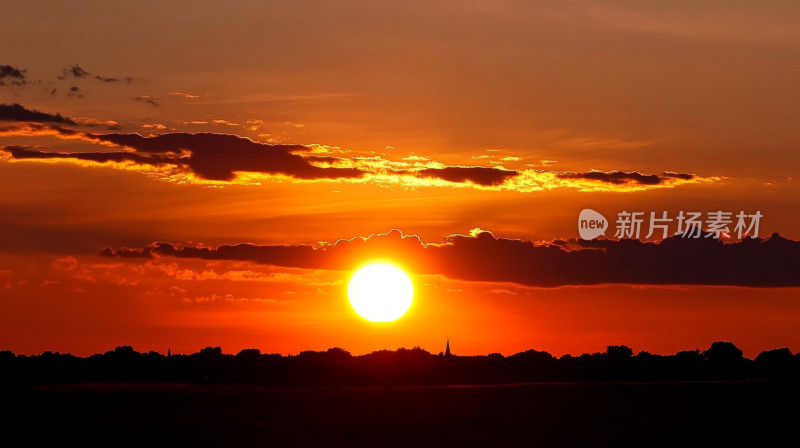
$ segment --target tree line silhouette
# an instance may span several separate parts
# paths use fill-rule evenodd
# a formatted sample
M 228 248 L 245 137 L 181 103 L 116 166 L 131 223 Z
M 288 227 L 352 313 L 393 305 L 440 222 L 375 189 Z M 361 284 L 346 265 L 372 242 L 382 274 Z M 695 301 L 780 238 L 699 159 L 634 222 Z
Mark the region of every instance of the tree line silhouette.
M 207 347 L 194 354 L 163 354 L 153 351 L 139 353 L 129 346 L 120 346 L 105 353 L 85 357 L 49 352 L 31 356 L 17 355 L 10 351 L 0 351 L 0 384 L 8 386 L 97 382 L 138 383 L 159 382 L 227 384 L 244 383 L 294 387 L 477 384 L 502 384 L 534 382 L 601 381 L 703 381 L 759 379 L 800 379 L 800 353 L 794 355 L 787 347 L 761 352 L 754 360 L 748 359 L 732 342 L 715 342 L 706 350 L 681 351 L 673 355 L 658 355 L 642 351 L 635 355 L 632 349 L 624 345 L 610 345 L 605 352 L 557 358 L 544 351 L 529 350 L 506 357 L 498 353 L 475 356 L 451 356 L 431 353 L 420 348 L 377 351 L 357 357 L 338 347 L 323 351 L 305 351 L 295 355 L 266 354 L 257 349 L 245 349 L 236 354 L 225 354 L 220 347 Z

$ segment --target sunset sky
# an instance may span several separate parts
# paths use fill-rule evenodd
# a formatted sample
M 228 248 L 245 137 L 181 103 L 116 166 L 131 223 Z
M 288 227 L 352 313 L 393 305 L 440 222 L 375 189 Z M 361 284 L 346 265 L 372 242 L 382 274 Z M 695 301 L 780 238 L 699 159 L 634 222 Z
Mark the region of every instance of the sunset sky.
M 464 1 L 202 2 L 5 2 L 0 20 L 0 348 L 28 354 L 49 350 L 85 355 L 128 344 L 140 351 L 187 353 L 218 345 L 228 354 L 251 347 L 284 355 L 339 346 L 356 354 L 415 345 L 438 354 L 449 337 L 454 354 L 514 353 L 531 348 L 558 354 L 603 351 L 610 343 L 665 354 L 731 340 L 749 356 L 778 346 L 800 351 L 800 131 L 800 4 L 792 1 Z M 623 211 L 678 215 L 680 211 L 762 214 L 757 240 L 729 233 L 718 240 L 654 236 L 640 243 L 615 239 L 614 219 Z M 371 323 L 358 316 L 347 301 L 347 283 L 355 269 L 375 259 L 390 260 L 411 275 L 416 294 L 410 312 L 393 323 Z M 584 242 L 578 238 L 578 214 L 589 207 L 612 221 L 605 239 Z

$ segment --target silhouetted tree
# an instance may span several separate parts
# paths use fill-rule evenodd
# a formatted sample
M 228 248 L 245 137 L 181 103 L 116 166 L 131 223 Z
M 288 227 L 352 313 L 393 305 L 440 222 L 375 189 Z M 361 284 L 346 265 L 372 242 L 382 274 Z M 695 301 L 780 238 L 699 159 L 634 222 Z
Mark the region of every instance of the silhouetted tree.
M 11 351 L 7 350 L 3 350 L 1 351 L 0 352 L 0 362 L 6 362 L 11 361 L 15 359 L 15 354 Z
M 209 346 L 200 350 L 198 354 L 202 357 L 215 357 L 222 356 L 223 352 L 222 353 L 222 348 L 218 346 L 214 347 Z
M 764 376 L 783 378 L 791 376 L 794 372 L 796 364 L 795 359 L 789 348 L 785 347 L 761 352 L 754 360 L 754 365 L 758 374 Z
M 732 343 L 728 342 L 717 341 L 712 344 L 709 349 L 704 352 L 704 356 L 709 360 L 716 363 L 734 363 L 743 359 L 743 352 Z
M 128 360 L 135 359 L 140 354 L 134 350 L 132 346 L 117 346 L 113 351 L 109 351 L 105 353 L 105 357 L 112 358 L 118 360 Z
M 606 352 L 610 359 L 615 360 L 622 360 L 631 358 L 633 355 L 633 350 L 625 345 L 609 345 Z
M 609 345 L 605 352 L 555 358 L 547 352 L 529 350 L 506 357 L 498 353 L 482 356 L 436 356 L 421 348 L 376 351 L 365 355 L 354 356 L 342 348 L 335 347 L 324 351 L 305 351 L 295 356 L 282 356 L 278 354 L 263 354 L 257 349 L 244 349 L 234 356 L 223 354 L 221 347 L 205 347 L 196 354 L 167 357 L 157 352 L 139 353 L 129 346 L 119 346 L 113 350 L 83 358 L 48 351 L 34 356 L 16 355 L 9 351 L 0 351 L 0 384 L 19 385 L 82 382 L 133 382 L 258 383 L 280 386 L 399 385 L 428 384 L 482 384 L 539 381 L 566 381 L 695 380 L 738 379 L 750 377 L 773 378 L 800 378 L 800 357 L 786 348 L 764 351 L 753 361 L 744 357 L 742 351 L 730 342 L 716 342 L 706 350 L 681 351 L 674 355 L 657 355 L 641 351 L 636 357 L 628 346 Z
M 251 361 L 259 358 L 261 354 L 261 350 L 252 348 L 250 349 L 244 349 L 237 353 L 236 358 L 238 359 Z
M 679 361 L 683 363 L 700 362 L 706 359 L 699 349 L 689 350 L 680 351 L 673 356 Z
M 744 378 L 750 376 L 750 371 L 751 361 L 743 357 L 743 352 L 732 343 L 728 342 L 716 341 L 702 354 L 710 363 L 709 374 L 711 378 L 722 379 L 729 379 Z

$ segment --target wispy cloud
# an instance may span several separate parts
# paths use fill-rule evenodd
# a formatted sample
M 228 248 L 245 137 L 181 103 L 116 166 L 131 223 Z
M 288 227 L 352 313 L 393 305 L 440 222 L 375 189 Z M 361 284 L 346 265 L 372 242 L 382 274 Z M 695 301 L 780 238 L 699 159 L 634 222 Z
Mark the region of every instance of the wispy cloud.
M 136 101 L 144 102 L 151 105 L 155 107 L 159 107 L 159 103 L 157 102 L 158 98 L 154 96 L 150 96 L 142 95 L 144 96 L 139 96 L 132 98 Z
M 62 74 L 58 76 L 58 80 L 59 79 L 63 80 L 70 76 L 74 78 L 82 78 L 91 74 L 77 64 L 74 64 L 69 67 L 62 69 Z
M 167 95 L 181 97 L 181 98 L 190 99 L 195 99 L 200 98 L 199 96 L 181 92 L 174 91 L 172 92 L 168 92 Z
M 10 112 L 15 111 L 16 120 L 33 122 L 0 129 L 0 135 L 45 135 L 68 139 L 82 139 L 88 143 L 120 148 L 119 153 L 61 152 L 39 151 L 30 149 L 7 151 L 9 160 L 41 161 L 86 164 L 110 164 L 115 167 L 143 172 L 150 170 L 159 178 L 181 183 L 192 182 L 222 185 L 231 183 L 254 184 L 273 178 L 282 178 L 299 182 L 318 180 L 393 185 L 409 188 L 436 187 L 471 188 L 500 191 L 532 192 L 560 188 L 572 188 L 584 191 L 612 191 L 631 192 L 657 188 L 672 188 L 686 184 L 719 182 L 719 177 L 704 177 L 693 174 L 668 171 L 658 174 L 614 170 L 577 172 L 542 169 L 507 169 L 500 161 L 492 166 L 469 166 L 449 165 L 418 155 L 389 159 L 382 155 L 363 156 L 320 145 L 307 145 L 263 143 L 232 134 L 175 132 L 144 136 L 136 134 L 94 134 L 34 122 L 47 120 L 56 123 L 94 125 L 98 123 L 82 120 L 77 123 L 66 118 L 27 110 L 19 105 L 5 107 Z M 232 127 L 240 124 L 219 119 L 209 121 L 183 122 L 193 124 L 213 124 Z M 167 126 L 156 123 L 141 126 L 152 131 L 165 130 Z M 139 97 L 144 101 L 154 97 Z

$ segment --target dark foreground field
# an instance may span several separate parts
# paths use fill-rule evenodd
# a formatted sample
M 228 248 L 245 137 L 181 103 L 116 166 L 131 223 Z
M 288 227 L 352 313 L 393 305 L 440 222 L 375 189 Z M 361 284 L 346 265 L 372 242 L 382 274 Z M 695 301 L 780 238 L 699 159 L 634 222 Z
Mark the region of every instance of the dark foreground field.
M 782 438 L 794 447 L 800 435 L 800 382 L 755 382 L 609 383 L 563 383 L 485 386 L 300 389 L 277 389 L 255 386 L 205 385 L 85 385 L 45 386 L 2 392 L 3 437 L 27 445 L 59 445 L 67 440 L 108 445 L 271 446 L 584 446 L 762 446 L 775 444 Z

